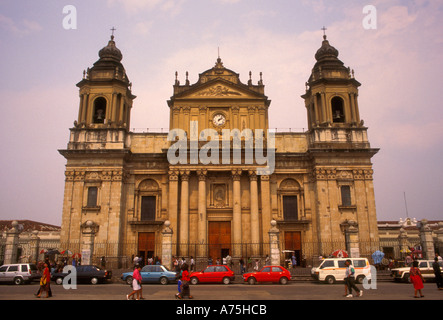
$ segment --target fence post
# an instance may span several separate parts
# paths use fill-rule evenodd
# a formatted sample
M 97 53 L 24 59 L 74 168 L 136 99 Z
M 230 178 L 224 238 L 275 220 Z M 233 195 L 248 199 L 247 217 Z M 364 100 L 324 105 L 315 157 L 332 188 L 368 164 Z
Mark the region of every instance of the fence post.
M 168 268 L 171 269 L 172 265 L 172 239 L 173 231 L 170 227 L 170 221 L 166 220 L 164 223 L 165 228 L 163 229 L 162 234 L 162 264 Z
M 426 219 L 422 219 L 419 224 L 420 228 L 420 237 L 422 248 L 422 252 L 425 259 L 433 259 L 435 254 L 432 234 L 432 230 L 430 228 Z
M 280 260 L 279 239 L 279 235 L 280 231 L 277 227 L 277 223 L 274 219 L 271 222 L 271 227 L 268 233 L 269 234 L 270 246 L 270 253 L 271 265 L 280 265 Z
M 438 224 L 439 228 L 435 233 L 437 234 L 437 243 L 436 247 L 437 251 L 440 256 L 443 255 L 443 222 L 440 221 Z
M 98 230 L 98 225 L 93 222 L 94 221 L 88 220 L 81 226 L 83 238 L 82 241 L 82 249 L 81 247 L 82 255 L 82 264 L 84 265 L 88 265 L 92 264 L 92 256 L 94 252 L 94 243 L 95 235 Z
M 4 260 L 4 264 L 18 263 L 17 262 L 18 260 L 17 253 L 19 236 L 20 232 L 18 222 L 13 220 L 12 224 L 12 228 L 7 231 L 6 236 L 6 242 Z
M 359 241 L 359 237 L 357 225 L 355 221 L 349 220 L 346 225 L 345 231 L 345 235 L 346 247 L 350 256 L 351 257 L 355 258 L 359 258 L 360 256 Z

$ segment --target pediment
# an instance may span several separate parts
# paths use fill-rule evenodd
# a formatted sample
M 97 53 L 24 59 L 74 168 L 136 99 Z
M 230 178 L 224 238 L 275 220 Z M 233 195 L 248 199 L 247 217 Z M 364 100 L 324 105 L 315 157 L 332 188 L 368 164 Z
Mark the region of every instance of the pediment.
M 265 98 L 265 96 L 261 94 L 254 91 L 248 89 L 247 85 L 233 83 L 229 81 L 222 79 L 217 79 L 204 83 L 197 84 L 175 96 L 176 99 L 206 99 L 210 98 L 217 99 L 250 99 Z

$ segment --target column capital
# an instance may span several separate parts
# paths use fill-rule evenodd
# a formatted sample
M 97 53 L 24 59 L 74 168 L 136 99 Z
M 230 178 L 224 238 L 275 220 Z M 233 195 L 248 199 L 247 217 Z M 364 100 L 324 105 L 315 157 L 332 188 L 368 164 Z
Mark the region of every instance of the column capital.
M 190 176 L 190 170 L 180 170 L 180 177 L 182 181 L 188 181 Z
M 235 181 L 239 181 L 241 177 L 242 171 L 242 169 L 236 169 L 231 171 L 232 175 L 232 179 Z
M 199 179 L 199 181 L 203 181 L 206 180 L 207 174 L 207 170 L 197 170 L 197 174 Z
M 168 173 L 170 182 L 171 181 L 177 181 L 178 179 L 179 171 L 175 169 L 174 170 L 170 170 Z
M 260 178 L 261 181 L 269 181 L 270 180 L 270 176 L 268 175 L 261 175 Z
M 257 174 L 255 170 L 249 170 L 248 173 L 251 181 L 257 181 Z

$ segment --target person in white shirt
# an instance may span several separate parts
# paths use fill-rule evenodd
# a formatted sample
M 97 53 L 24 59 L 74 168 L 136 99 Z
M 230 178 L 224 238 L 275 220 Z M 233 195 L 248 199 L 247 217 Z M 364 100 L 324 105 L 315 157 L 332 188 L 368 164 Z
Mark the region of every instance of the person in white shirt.
M 363 294 L 363 290 L 358 289 L 358 288 L 355 284 L 355 270 L 353 266 L 351 260 L 347 259 L 345 262 L 346 267 L 345 280 L 348 286 L 348 290 L 349 292 L 347 296 L 345 297 L 353 297 L 352 293 L 352 289 L 354 289 L 356 293 L 360 294 L 357 296 L 362 296 Z

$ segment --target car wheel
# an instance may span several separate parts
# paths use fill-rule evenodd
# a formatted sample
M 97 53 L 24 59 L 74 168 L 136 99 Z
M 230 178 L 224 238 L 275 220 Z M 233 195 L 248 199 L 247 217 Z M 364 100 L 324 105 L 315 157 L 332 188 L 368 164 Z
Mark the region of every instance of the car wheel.
M 410 277 L 409 273 L 405 273 L 403 277 L 403 281 L 406 283 L 409 283 L 410 281 Z
M 228 277 L 223 278 L 223 282 L 222 280 L 223 284 L 227 285 L 230 284 L 230 278 Z
M 132 286 L 133 278 L 130 276 L 128 276 L 125 281 L 126 281 L 127 284 Z
M 59 278 L 56 278 L 55 282 L 57 285 L 61 285 L 63 282 L 63 278 L 61 277 L 57 277 Z
M 94 285 L 98 283 L 98 278 L 94 277 L 92 278 L 91 278 L 90 282 L 92 282 L 90 283 Z
M 365 280 L 365 276 L 361 275 L 357 277 L 356 282 L 359 284 L 363 284 L 364 278 Z
M 251 285 L 253 285 L 257 282 L 255 278 L 254 277 L 250 277 L 249 279 L 248 277 L 248 283 Z
M 326 276 L 325 282 L 328 284 L 334 284 L 335 282 L 335 278 L 332 276 L 328 276 L 327 278 Z
M 197 285 L 199 281 L 198 278 L 194 277 L 192 277 L 190 281 L 192 285 Z
M 162 277 L 161 279 L 160 277 L 160 283 L 163 285 L 167 285 L 169 281 L 168 280 L 166 277 Z
M 23 284 L 23 282 L 24 282 L 22 278 L 18 277 L 16 278 L 14 278 L 14 284 L 19 285 Z
M 279 284 L 286 285 L 288 282 L 288 278 L 284 277 L 281 277 L 279 282 L 281 283 Z

